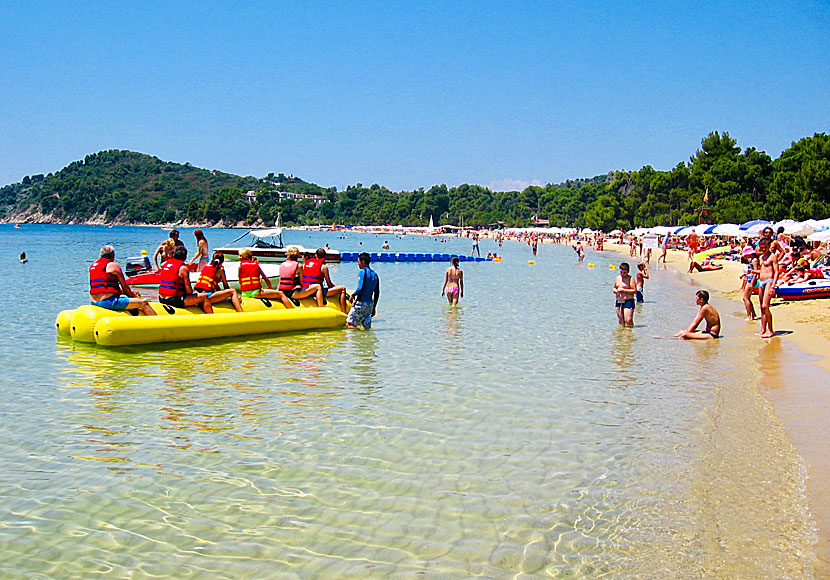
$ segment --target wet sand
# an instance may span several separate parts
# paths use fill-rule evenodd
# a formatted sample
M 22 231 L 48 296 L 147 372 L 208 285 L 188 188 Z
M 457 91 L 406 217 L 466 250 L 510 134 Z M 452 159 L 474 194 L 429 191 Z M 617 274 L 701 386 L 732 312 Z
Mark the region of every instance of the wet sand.
M 818 578 L 830 578 L 830 453 L 830 422 L 830 344 L 830 298 L 792 302 L 774 301 L 772 309 L 774 326 L 777 336 L 771 339 L 762 339 L 754 333 L 760 333 L 760 322 L 736 321 L 734 315 L 744 313 L 740 276 L 744 268 L 739 262 L 715 261 L 725 266 L 722 270 L 687 274 L 688 258 L 684 252 L 670 251 L 667 258 L 668 266 L 688 277 L 697 285 L 734 303 L 733 311 L 721 313 L 725 334 L 740 332 L 750 344 L 757 338 L 757 353 L 750 357 L 762 371 L 760 391 L 770 402 L 806 466 L 808 502 L 819 535 L 816 551 L 819 562 L 815 572 Z M 629 257 L 629 247 L 605 242 L 605 249 L 623 254 L 633 266 L 640 259 Z M 650 271 L 656 270 L 657 251 L 651 259 Z M 756 296 L 754 301 L 756 313 L 760 313 Z M 678 321 L 678 328 L 685 326 L 688 321 Z M 587 249 L 589 255 L 595 251 Z

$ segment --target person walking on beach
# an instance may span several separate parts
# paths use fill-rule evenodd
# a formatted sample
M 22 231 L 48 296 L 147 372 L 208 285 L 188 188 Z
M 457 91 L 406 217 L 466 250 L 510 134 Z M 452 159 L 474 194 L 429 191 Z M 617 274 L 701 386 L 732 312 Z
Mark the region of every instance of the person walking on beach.
M 721 325 L 719 314 L 715 308 L 708 303 L 709 299 L 709 293 L 705 290 L 700 290 L 695 293 L 696 298 L 696 302 L 700 308 L 688 329 L 680 331 L 674 335 L 679 338 L 703 340 L 707 339 L 720 338 L 719 334 Z M 706 322 L 706 328 L 703 332 L 696 329 L 704 319 Z
M 657 260 L 657 265 L 662 260 L 665 266 L 666 262 L 667 252 L 670 238 L 669 233 L 664 238 L 662 244 L 662 250 L 660 255 Z
M 615 279 L 613 290 L 616 299 L 615 306 L 620 326 L 633 327 L 633 319 L 635 303 L 635 295 L 637 291 L 635 278 L 630 275 L 630 267 L 628 263 L 624 262 L 619 265 L 620 272 Z
M 209 265 L 209 256 L 208 243 L 201 229 L 194 230 L 194 236 L 196 237 L 198 246 L 194 256 L 189 263 L 192 264 L 198 260 L 196 267 L 196 272 L 201 272 L 205 266 Z
M 743 248 L 741 261 L 745 264 L 745 270 L 741 277 L 743 280 L 742 293 L 743 291 L 743 301 L 745 308 L 748 321 L 752 321 L 757 320 L 756 312 L 751 298 L 755 288 L 757 287 L 755 282 L 756 278 L 756 273 L 759 269 L 759 264 L 755 250 L 750 244 Z
M 459 257 L 453 256 L 451 260 L 451 266 L 445 271 L 445 278 L 441 293 L 442 297 L 446 295 L 450 306 L 457 306 L 460 297 L 463 297 L 464 291 L 463 272 L 459 267 Z
M 761 338 L 772 338 L 775 334 L 773 328 L 773 320 L 770 307 L 771 301 L 775 293 L 775 285 L 779 276 L 779 267 L 777 255 L 771 251 L 771 239 L 763 236 L 759 241 L 758 247 L 760 254 L 759 259 L 758 285 L 759 285 L 761 317 Z
M 106 245 L 101 248 L 100 257 L 89 268 L 91 304 L 103 308 L 115 311 L 141 309 L 145 315 L 153 316 L 157 314 L 149 304 L 149 301 L 134 294 L 127 284 L 121 267 L 114 261 L 115 251 L 112 245 Z
M 346 327 L 352 329 L 357 328 L 361 324 L 365 330 L 371 328 L 372 319 L 376 314 L 376 308 L 380 293 L 379 277 L 370 267 L 371 258 L 368 253 L 363 252 L 358 257 L 358 264 L 360 268 L 359 279 L 357 288 L 351 297 L 352 305 L 346 320 Z
M 643 303 L 644 301 L 643 291 L 644 285 L 644 279 L 650 279 L 646 263 L 638 263 L 638 271 L 636 275 L 636 303 Z

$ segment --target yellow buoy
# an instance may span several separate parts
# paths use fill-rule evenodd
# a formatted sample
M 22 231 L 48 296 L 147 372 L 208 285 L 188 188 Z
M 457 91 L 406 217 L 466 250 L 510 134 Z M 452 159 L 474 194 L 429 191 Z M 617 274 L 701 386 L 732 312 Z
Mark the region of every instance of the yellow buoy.
M 591 263 L 589 263 L 588 266 L 588 268 L 595 268 L 595 265 Z
M 535 264 L 535 261 L 534 260 L 530 260 L 529 259 L 528 264 L 531 265 Z
M 616 269 L 616 266 L 613 264 L 609 264 L 609 269 L 613 269 L 612 270 Z

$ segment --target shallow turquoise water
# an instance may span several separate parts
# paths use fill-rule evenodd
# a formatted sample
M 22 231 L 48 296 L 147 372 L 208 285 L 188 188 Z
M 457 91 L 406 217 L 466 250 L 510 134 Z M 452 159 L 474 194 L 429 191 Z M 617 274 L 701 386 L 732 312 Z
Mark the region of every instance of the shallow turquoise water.
M 533 267 L 525 244 L 506 243 L 503 263 L 462 263 L 468 292 L 456 311 L 439 296 L 446 263 L 376 264 L 383 290 L 374 329 L 107 350 L 56 338 L 53 324 L 57 312 L 86 301 L 87 266 L 106 242 L 116 246 L 118 258 L 153 250 L 166 233 L 157 228 L 24 225 L 20 230 L 0 225 L 0 275 L 10 291 L 2 312 L 0 420 L 0 576 L 31 578 L 222 578 L 546 578 L 725 578 L 810 577 L 813 559 L 802 468 L 777 419 L 757 392 L 758 373 L 742 348 L 733 305 L 724 305 L 726 339 L 702 345 L 661 338 L 684 326 L 694 313 L 693 287 L 670 271 L 654 272 L 633 330 L 617 329 L 611 291 L 613 254 L 591 254 L 582 266 L 568 247 L 542 245 Z M 287 232 L 288 242 L 376 252 L 387 238 L 395 251 L 469 251 L 470 241 L 429 238 Z M 357 265 L 332 265 L 334 282 L 355 286 Z M 238 232 L 206 229 L 212 247 L 229 242 Z M 183 230 L 182 238 L 192 250 L 192 230 Z M 27 251 L 30 263 L 17 264 L 18 252 Z

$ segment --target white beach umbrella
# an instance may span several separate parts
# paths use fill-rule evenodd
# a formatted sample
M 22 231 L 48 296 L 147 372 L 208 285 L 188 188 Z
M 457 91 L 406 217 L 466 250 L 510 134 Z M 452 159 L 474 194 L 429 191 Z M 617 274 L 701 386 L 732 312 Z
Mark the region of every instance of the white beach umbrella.
M 806 222 L 798 222 L 791 220 L 784 220 L 789 223 L 780 222 L 775 224 L 774 228 L 777 232 L 778 227 L 783 226 L 785 234 L 800 236 L 807 235 L 821 228 L 818 228 Z
M 728 224 L 720 224 L 716 226 L 712 232 L 713 234 L 718 235 L 732 236 L 732 237 L 740 235 L 740 225 L 736 224 L 726 223 Z
M 609 235 L 614 236 L 618 235 L 622 233 L 622 231 L 618 229 L 617 229 L 610 231 Z
M 676 228 L 672 227 L 662 226 L 656 226 L 651 228 L 650 229 L 650 233 L 656 234 L 662 236 L 672 233 Z
M 760 223 L 752 226 L 740 232 L 742 236 L 747 237 L 754 237 L 759 236 L 762 230 L 768 227 L 772 227 L 772 223 Z
M 697 235 L 702 236 L 705 234 L 706 230 L 708 230 L 711 226 L 711 224 L 700 224 L 696 226 L 694 226 L 694 231 Z
M 583 228 L 580 233 L 584 234 L 588 234 L 595 233 L 591 228 L 586 228 Z
M 826 242 L 830 242 L 830 228 L 818 231 L 817 231 L 807 236 L 807 240 L 813 241 Z

